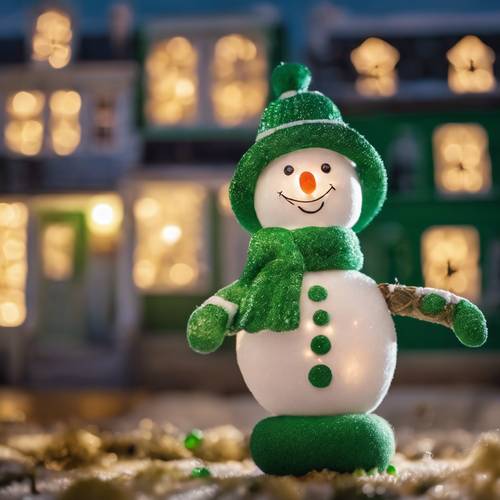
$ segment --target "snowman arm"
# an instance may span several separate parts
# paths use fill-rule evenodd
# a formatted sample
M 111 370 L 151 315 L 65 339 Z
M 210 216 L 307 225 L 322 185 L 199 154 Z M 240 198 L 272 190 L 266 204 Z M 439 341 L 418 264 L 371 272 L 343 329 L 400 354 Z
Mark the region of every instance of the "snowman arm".
M 230 333 L 234 318 L 238 311 L 238 304 L 241 294 L 239 283 L 237 281 L 224 288 L 209 298 L 192 313 L 188 321 L 187 330 L 187 339 L 190 346 L 194 351 L 201 353 L 210 353 L 218 349 L 222 344 L 225 336 Z
M 394 315 L 405 316 L 443 325 L 453 330 L 460 342 L 469 347 L 479 347 L 487 340 L 487 325 L 483 314 L 478 307 L 466 299 L 447 291 L 436 289 L 383 283 L 378 285 L 390 311 Z

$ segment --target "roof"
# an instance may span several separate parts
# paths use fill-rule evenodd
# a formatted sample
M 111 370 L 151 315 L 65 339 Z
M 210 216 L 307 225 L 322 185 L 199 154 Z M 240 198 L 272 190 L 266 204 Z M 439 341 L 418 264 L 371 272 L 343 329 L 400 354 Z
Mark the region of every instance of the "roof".
M 303 22 L 305 12 L 315 4 L 298 0 L 241 0 L 237 3 L 232 0 L 171 0 L 162 3 L 157 0 L 130 0 L 121 2 L 130 5 L 134 12 L 135 22 L 140 24 L 162 16 L 215 14 L 223 12 L 238 14 L 249 10 L 275 9 L 281 12 L 285 20 L 292 24 Z M 329 4 L 347 13 L 358 16 L 370 16 L 378 17 L 390 14 L 402 14 L 457 13 L 498 12 L 500 8 L 496 0 L 424 0 L 413 2 L 402 2 L 398 0 L 380 0 L 376 2 L 367 2 L 363 0 L 335 0 Z M 118 0 L 59 0 L 58 5 L 68 6 L 78 20 L 81 30 L 88 33 L 105 31 L 110 8 Z M 26 17 L 45 3 L 38 0 L 1 0 L 0 5 L 0 36 L 6 37 L 22 33 L 26 25 Z

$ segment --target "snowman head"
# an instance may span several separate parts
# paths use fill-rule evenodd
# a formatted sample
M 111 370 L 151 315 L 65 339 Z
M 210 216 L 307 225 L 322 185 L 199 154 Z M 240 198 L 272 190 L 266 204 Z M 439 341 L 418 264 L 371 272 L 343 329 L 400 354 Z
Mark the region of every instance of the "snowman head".
M 257 181 L 254 198 L 255 212 L 262 227 L 281 227 L 289 229 L 311 226 L 325 227 L 332 226 L 353 227 L 359 218 L 362 206 L 362 192 L 354 163 L 344 156 L 332 150 L 321 148 L 306 148 L 282 155 L 271 162 L 266 166 Z
M 271 79 L 271 86 L 276 97 L 264 110 L 257 132 L 256 140 L 241 158 L 234 174 L 229 191 L 232 209 L 241 225 L 252 234 L 263 227 L 283 227 L 289 229 L 311 226 L 321 227 L 342 226 L 358 232 L 368 225 L 380 210 L 386 197 L 387 179 L 383 162 L 376 150 L 361 134 L 344 122 L 342 115 L 333 101 L 321 93 L 309 90 L 311 74 L 307 67 L 300 64 L 282 64 L 274 69 Z

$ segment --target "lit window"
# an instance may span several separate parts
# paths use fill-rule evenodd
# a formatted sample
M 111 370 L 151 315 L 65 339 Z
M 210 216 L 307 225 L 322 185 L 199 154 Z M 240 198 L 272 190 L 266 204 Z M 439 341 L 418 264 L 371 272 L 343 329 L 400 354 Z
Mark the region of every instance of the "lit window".
M 481 273 L 479 265 L 480 248 L 478 231 L 474 227 L 468 226 L 436 226 L 424 231 L 422 238 L 422 258 L 423 272 L 426 286 L 448 290 L 476 301 L 480 300 L 481 290 Z
M 395 68 L 399 60 L 399 54 L 398 50 L 388 43 L 378 38 L 369 38 L 351 52 L 351 61 L 359 75 L 356 81 L 356 89 L 360 94 L 368 96 L 388 96 L 392 95 L 396 92 L 398 83 L 397 73 Z
M 481 41 L 478 37 L 469 35 L 463 38 L 451 49 L 447 53 L 447 57 L 450 64 L 448 74 L 448 83 L 451 90 L 456 93 L 478 93 L 490 91 L 495 87 L 496 83 L 493 71 L 493 64 L 495 60 L 495 55 L 493 50 Z
M 39 153 L 43 144 L 43 136 L 44 128 L 42 115 L 45 99 L 43 94 L 38 91 L 21 91 L 12 95 L 7 98 L 7 123 L 5 129 L 5 142 L 7 146 L 11 151 L 25 155 L 31 156 Z
M 51 113 L 50 124 L 50 134 L 52 147 L 55 153 L 62 156 L 71 154 L 78 146 L 80 142 L 81 136 L 80 122 L 79 118 L 81 105 L 81 100 L 80 96 L 76 91 L 70 90 L 60 90 L 53 93 L 50 98 L 50 109 Z
M 237 34 L 231 34 L 218 39 L 215 45 L 212 66 L 212 99 L 215 118 L 217 122 L 223 125 L 232 126 L 257 117 L 264 107 L 267 95 L 267 65 L 263 47 L 247 37 Z
M 46 61 L 54 68 L 61 68 L 65 66 L 70 62 L 71 56 L 71 49 L 72 31 L 71 20 L 69 16 L 63 12 L 55 10 L 48 10 L 39 15 L 36 21 L 32 42 L 32 58 L 36 61 Z
M 475 193 L 488 191 L 491 187 L 491 165 L 488 146 L 488 136 L 483 127 L 477 124 L 446 124 L 436 129 L 433 135 L 435 170 L 435 182 L 440 191 L 446 193 Z
M 73 274 L 74 266 L 75 228 L 71 224 L 65 223 L 55 223 L 49 225 L 44 228 L 42 242 L 42 255 L 43 269 L 45 277 L 51 280 L 58 281 L 68 280 Z
M 26 302 L 25 289 L 27 270 L 27 225 L 28 213 L 27 208 L 23 203 L 0 203 L 0 327 L 13 327 L 21 325 L 26 319 Z
M 205 219 L 207 199 L 207 193 L 205 188 L 197 184 L 181 182 L 164 182 L 144 187 L 134 206 L 137 240 L 134 259 L 134 280 L 138 288 L 150 291 L 159 292 L 206 289 L 206 283 L 208 274 L 207 253 L 207 223 Z
M 100 96 L 96 99 L 94 113 L 94 134 L 95 142 L 100 145 L 109 145 L 113 143 L 116 118 L 115 113 L 115 98 L 112 96 Z
M 176 37 L 156 43 L 149 54 L 146 62 L 147 79 L 147 98 L 146 113 L 151 124 L 168 125 L 191 122 L 196 118 L 198 94 L 198 78 L 197 73 L 198 53 L 189 40 L 183 37 Z

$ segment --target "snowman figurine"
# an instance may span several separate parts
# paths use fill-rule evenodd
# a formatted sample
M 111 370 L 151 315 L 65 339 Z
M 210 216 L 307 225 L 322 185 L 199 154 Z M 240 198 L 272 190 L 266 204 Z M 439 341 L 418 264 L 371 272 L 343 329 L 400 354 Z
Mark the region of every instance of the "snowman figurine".
M 302 475 L 313 470 L 325 469 L 346 472 L 387 468 L 395 450 L 394 432 L 386 421 L 373 413 L 388 391 L 396 365 L 397 347 L 396 334 L 391 314 L 405 315 L 443 324 L 451 328 L 462 343 L 471 347 L 481 346 L 487 338 L 486 322 L 480 310 L 467 300 L 443 290 L 377 283 L 361 272 L 363 257 L 356 233 L 366 227 L 381 208 L 386 196 L 387 178 L 381 157 L 365 138 L 346 124 L 334 103 L 321 93 L 308 90 L 311 74 L 304 65 L 281 63 L 272 73 L 272 87 L 277 97 L 264 111 L 255 142 L 240 160 L 230 186 L 231 206 L 240 224 L 251 233 L 247 262 L 240 278 L 211 297 L 193 312 L 187 325 L 188 344 L 197 352 L 210 353 L 220 347 L 226 335 L 237 334 L 236 348 L 238 364 L 246 384 L 260 405 L 273 415 L 257 423 L 252 433 L 250 447 L 255 462 L 265 473 Z

